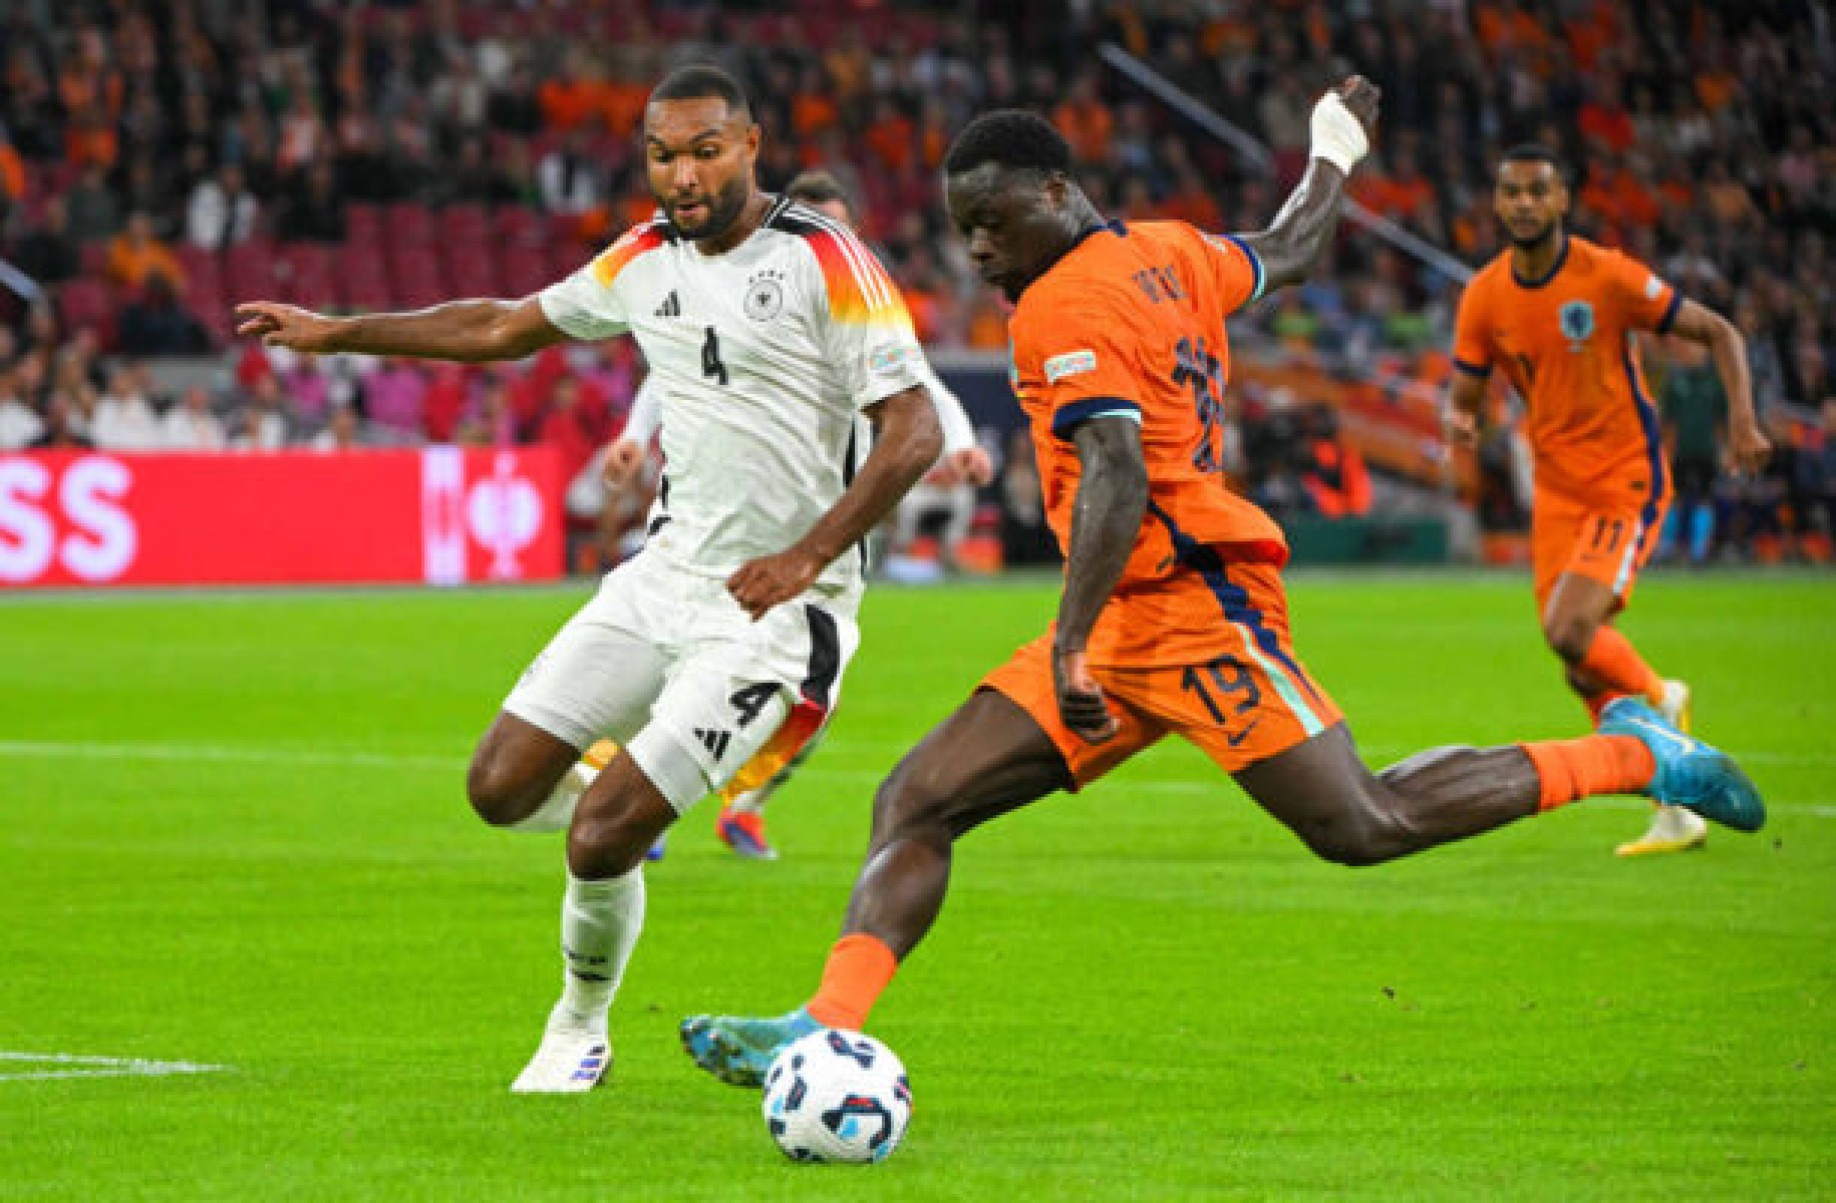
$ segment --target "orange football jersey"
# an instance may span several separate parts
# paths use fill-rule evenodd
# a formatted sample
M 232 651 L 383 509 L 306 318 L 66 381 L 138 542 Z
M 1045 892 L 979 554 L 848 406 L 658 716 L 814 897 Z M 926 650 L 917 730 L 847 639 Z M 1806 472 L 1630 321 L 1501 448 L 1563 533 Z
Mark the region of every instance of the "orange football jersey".
M 1283 564 L 1288 552 L 1281 531 L 1259 507 L 1231 490 L 1222 475 L 1223 393 L 1230 363 L 1224 318 L 1261 294 L 1264 270 L 1252 251 L 1231 236 L 1211 237 L 1179 222 L 1110 223 L 1091 232 L 1022 294 L 1010 323 L 1014 389 L 1031 423 L 1047 516 L 1062 549 L 1069 551 L 1073 505 L 1082 474 L 1072 432 L 1084 420 L 1118 415 L 1138 422 L 1150 487 L 1149 509 L 1118 587 L 1094 628 L 1088 647 L 1092 663 L 1193 664 L 1227 642 L 1220 609 L 1253 607 L 1228 577 L 1229 563 Z
M 1643 265 L 1621 253 L 1569 235 L 1550 273 L 1539 281 L 1517 279 L 1508 250 L 1480 271 L 1469 284 L 1459 306 L 1454 345 L 1455 368 L 1482 377 L 1500 366 L 1529 407 L 1526 432 L 1533 451 L 1536 487 L 1591 504 L 1637 509 L 1661 504 L 1668 489 L 1659 418 L 1645 384 L 1632 335 L 1637 329 L 1667 333 L 1683 302 L 1679 292 Z

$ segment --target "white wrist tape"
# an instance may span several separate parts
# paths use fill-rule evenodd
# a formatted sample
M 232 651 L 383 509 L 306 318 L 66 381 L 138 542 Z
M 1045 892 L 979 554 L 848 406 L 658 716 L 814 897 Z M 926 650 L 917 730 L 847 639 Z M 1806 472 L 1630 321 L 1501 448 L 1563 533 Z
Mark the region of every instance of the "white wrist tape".
M 1353 168 L 1369 151 L 1369 139 L 1362 124 L 1350 111 L 1336 92 L 1328 92 L 1314 107 L 1310 120 L 1311 140 L 1310 157 L 1325 159 L 1349 175 Z

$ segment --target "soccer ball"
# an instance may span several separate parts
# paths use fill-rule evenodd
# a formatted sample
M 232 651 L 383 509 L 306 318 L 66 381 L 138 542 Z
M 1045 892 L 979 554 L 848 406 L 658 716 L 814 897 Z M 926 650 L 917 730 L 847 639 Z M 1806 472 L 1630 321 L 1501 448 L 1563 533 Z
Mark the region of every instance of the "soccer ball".
M 796 1161 L 815 1162 L 873 1163 L 887 1159 L 903 1139 L 912 1111 L 912 1099 L 903 1064 L 881 1041 L 854 1031 L 825 1029 L 803 1036 L 780 1051 L 766 1074 L 761 1109 L 771 1136 L 786 1155 Z

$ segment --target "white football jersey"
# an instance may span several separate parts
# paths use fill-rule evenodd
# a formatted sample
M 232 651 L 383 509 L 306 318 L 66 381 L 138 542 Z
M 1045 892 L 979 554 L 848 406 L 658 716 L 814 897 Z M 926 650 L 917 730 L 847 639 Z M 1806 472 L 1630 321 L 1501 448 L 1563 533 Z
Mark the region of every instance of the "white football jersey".
M 629 331 L 636 338 L 661 389 L 661 439 L 667 467 L 651 517 L 648 548 L 692 571 L 725 576 L 753 558 L 790 548 L 840 498 L 864 454 L 854 429 L 859 410 L 923 383 L 922 354 L 901 296 L 869 251 L 846 228 L 799 204 L 779 199 L 757 232 L 726 254 L 709 256 L 675 235 L 662 217 L 632 229 L 580 271 L 542 291 L 539 300 L 549 321 L 572 338 L 595 341 Z M 861 556 L 846 552 L 824 570 L 822 585 L 860 587 Z

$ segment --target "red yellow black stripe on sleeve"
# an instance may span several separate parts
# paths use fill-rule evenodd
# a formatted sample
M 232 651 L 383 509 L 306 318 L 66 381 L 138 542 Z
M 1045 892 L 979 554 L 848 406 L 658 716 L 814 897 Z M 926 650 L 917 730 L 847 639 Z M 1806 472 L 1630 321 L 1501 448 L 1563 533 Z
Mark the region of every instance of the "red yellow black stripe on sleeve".
M 884 325 L 908 330 L 913 326 L 901 294 L 873 255 L 854 233 L 801 205 L 789 205 L 773 215 L 768 225 L 803 237 L 815 255 L 826 285 L 833 320 L 855 324 Z
M 657 224 L 633 227 L 620 237 L 614 244 L 594 259 L 590 266 L 593 277 L 601 286 L 609 288 L 626 265 L 641 254 L 659 247 L 667 240 Z

